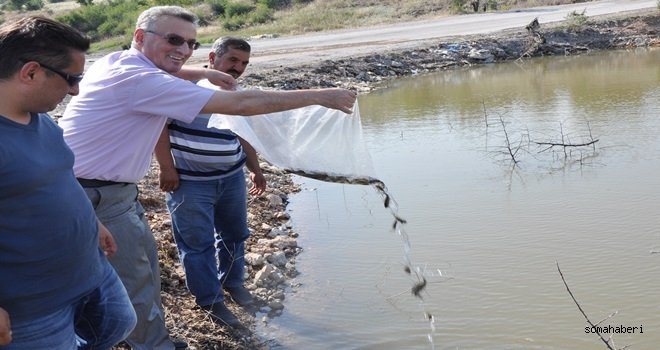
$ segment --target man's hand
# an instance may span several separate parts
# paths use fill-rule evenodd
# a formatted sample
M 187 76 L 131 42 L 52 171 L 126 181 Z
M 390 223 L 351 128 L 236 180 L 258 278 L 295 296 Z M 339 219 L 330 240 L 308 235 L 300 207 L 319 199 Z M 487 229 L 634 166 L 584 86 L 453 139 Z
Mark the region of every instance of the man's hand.
M 339 110 L 345 112 L 343 113 L 351 114 L 353 110 L 353 107 L 357 97 L 357 93 L 353 91 L 345 89 L 339 88 L 334 88 L 330 89 L 324 89 L 320 90 L 322 94 L 322 101 L 318 103 L 325 107 Z
M 109 258 L 113 256 L 117 250 L 117 246 L 115 241 L 112 235 L 108 229 L 98 220 L 99 232 L 99 244 L 101 248 L 105 255 Z
M 161 167 L 159 175 L 159 186 L 162 191 L 167 192 L 175 191 L 179 186 L 179 177 L 178 173 L 175 168 L 169 168 Z
M 261 172 L 257 173 L 259 174 L 252 173 L 250 174 L 250 178 L 252 182 L 252 186 L 249 190 L 249 194 L 257 196 L 263 194 L 267 186 L 267 182 L 265 178 Z
M 213 84 L 220 87 L 221 89 L 226 90 L 234 91 L 237 87 L 237 83 L 235 79 L 230 75 L 226 73 L 216 70 L 208 69 L 208 71 L 205 75 L 208 81 Z
M 12 339 L 12 335 L 10 319 L 9 314 L 4 309 L 0 307 L 0 347 L 11 343 Z

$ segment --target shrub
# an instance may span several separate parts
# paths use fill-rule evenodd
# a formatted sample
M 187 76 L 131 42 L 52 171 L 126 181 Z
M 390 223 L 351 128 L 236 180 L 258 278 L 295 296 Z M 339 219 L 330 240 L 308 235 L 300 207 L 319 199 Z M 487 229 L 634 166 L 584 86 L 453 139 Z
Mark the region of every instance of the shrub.
M 265 23 L 272 20 L 273 16 L 273 10 L 269 7 L 263 4 L 258 3 L 255 10 L 250 14 L 250 20 L 251 24 Z
M 486 4 L 487 8 L 494 11 L 498 10 L 498 4 L 497 0 L 488 0 Z
M 227 2 L 225 6 L 225 14 L 226 18 L 238 17 L 245 14 L 249 13 L 255 9 L 254 5 L 243 2 Z
M 199 26 L 208 26 L 214 20 L 215 16 L 214 12 L 209 12 L 208 9 L 204 8 L 195 8 L 197 9 L 192 9 L 192 11 L 198 18 L 198 22 Z
M 188 7 L 194 5 L 200 1 L 190 0 L 151 0 L 150 2 L 149 0 L 150 6 L 159 6 L 174 5 L 184 7 Z
M 213 14 L 218 15 L 222 15 L 225 13 L 225 9 L 227 1 L 228 0 L 205 0 L 205 3 L 208 4 Z
M 43 0 L 8 0 L 7 4 L 9 8 L 15 10 L 22 11 L 27 10 L 25 11 L 37 10 L 42 9 L 45 5 Z
M 227 2 L 224 11 L 224 16 L 223 27 L 228 30 L 233 31 L 240 29 L 245 26 L 263 23 L 273 20 L 273 9 L 266 4 L 265 1 L 256 1 L 258 2 L 254 5 L 243 2 Z
M 579 13 L 577 11 L 573 11 L 566 16 L 567 27 L 572 30 L 576 30 L 581 28 L 588 23 L 588 18 L 585 13 L 586 9 Z
M 260 4 L 272 9 L 278 9 L 287 7 L 291 5 L 291 0 L 257 0 L 256 2 L 258 7 Z
M 455 13 L 459 13 L 463 12 L 464 7 L 466 3 L 466 0 L 451 0 L 451 4 L 450 7 L 451 11 Z
M 223 23 L 223 27 L 228 30 L 231 31 L 235 31 L 241 28 L 245 23 L 245 19 L 241 16 L 237 17 L 233 17 L 225 19 Z
M 43 0 L 29 0 L 25 5 L 26 10 L 30 10 L 29 11 L 33 10 L 37 10 L 42 9 L 45 5 Z
M 151 5 L 138 1 L 115 0 L 81 7 L 72 11 L 68 14 L 57 18 L 61 22 L 68 24 L 85 33 L 94 41 L 115 36 L 132 36 L 136 20 L 140 12 Z

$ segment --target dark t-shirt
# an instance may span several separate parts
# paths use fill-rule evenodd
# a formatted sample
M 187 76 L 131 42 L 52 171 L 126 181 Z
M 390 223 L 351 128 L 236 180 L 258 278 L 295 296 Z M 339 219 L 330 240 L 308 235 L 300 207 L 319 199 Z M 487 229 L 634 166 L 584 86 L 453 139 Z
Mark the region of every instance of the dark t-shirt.
M 48 314 L 76 300 L 98 286 L 102 277 L 102 259 L 105 259 L 98 245 L 98 224 L 90 202 L 75 178 L 72 170 L 74 156 L 63 140 L 62 131 L 46 114 L 33 114 L 31 122 L 25 126 L 0 116 L 0 306 L 8 311 L 12 320 L 27 319 Z

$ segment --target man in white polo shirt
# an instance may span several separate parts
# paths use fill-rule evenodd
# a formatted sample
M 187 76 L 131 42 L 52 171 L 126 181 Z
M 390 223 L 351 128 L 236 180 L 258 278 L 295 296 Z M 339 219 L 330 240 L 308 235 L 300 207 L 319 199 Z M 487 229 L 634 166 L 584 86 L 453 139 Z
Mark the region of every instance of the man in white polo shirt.
M 228 91 L 205 89 L 183 79 L 195 80 L 206 79 L 225 88 L 232 88 L 235 82 L 231 76 L 213 69 L 182 69 L 183 65 L 199 45 L 196 41 L 197 17 L 189 11 L 176 6 L 158 6 L 144 11 L 138 18 L 131 48 L 125 51 L 112 53 L 100 59 L 90 67 L 80 85 L 80 94 L 72 99 L 59 122 L 64 131 L 64 138 L 75 155 L 74 171 L 94 206 L 98 217 L 114 235 L 118 248 L 117 254 L 110 260 L 125 286 L 138 316 L 138 324 L 126 342 L 134 349 L 175 349 L 166 329 L 160 296 L 159 266 L 155 241 L 144 216 L 144 211 L 137 200 L 137 183 L 148 171 L 154 147 L 168 118 L 189 122 L 201 113 L 219 113 L 231 115 L 255 115 L 292 109 L 316 104 L 350 113 L 356 98 L 356 93 L 343 89 L 324 89 L 289 91 Z

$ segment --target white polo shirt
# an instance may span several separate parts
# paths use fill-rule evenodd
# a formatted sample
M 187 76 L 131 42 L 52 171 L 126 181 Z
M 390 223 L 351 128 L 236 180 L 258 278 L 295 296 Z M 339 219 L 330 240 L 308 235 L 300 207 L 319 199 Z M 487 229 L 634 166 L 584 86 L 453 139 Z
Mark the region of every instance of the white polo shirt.
M 75 177 L 122 182 L 137 182 L 145 176 L 149 168 L 154 147 L 168 118 L 189 123 L 197 116 L 213 94 L 214 90 L 198 86 L 191 82 L 177 78 L 158 68 L 138 50 L 132 48 L 128 50 L 109 54 L 97 61 L 86 71 L 85 76 L 80 85 L 80 93 L 72 98 L 59 122 L 64 131 L 65 140 L 75 155 L 74 171 Z

